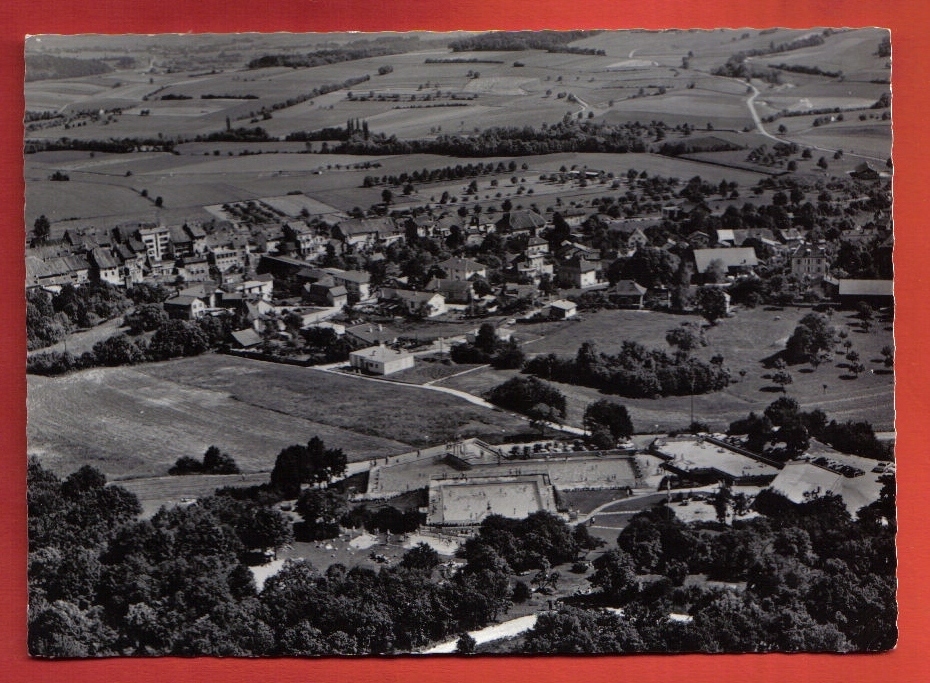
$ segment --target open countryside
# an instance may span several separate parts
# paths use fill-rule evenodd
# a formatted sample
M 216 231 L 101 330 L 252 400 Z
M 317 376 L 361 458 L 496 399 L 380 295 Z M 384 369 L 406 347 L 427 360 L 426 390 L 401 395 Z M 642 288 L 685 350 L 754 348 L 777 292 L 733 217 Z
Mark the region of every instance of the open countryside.
M 884 29 L 815 29 L 155 36 L 31 36 L 26 42 L 25 127 L 30 653 L 47 657 L 164 655 L 295 656 L 420 653 L 857 652 L 889 650 L 896 644 L 894 366 L 891 195 L 891 41 Z

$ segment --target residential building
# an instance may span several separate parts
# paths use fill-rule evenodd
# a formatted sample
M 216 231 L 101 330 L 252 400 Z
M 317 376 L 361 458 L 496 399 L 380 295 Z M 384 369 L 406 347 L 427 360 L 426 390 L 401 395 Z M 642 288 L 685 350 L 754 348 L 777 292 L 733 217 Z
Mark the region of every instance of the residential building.
M 167 300 L 163 304 L 165 311 L 171 319 L 194 320 L 200 317 L 204 314 L 206 307 L 201 299 L 191 296 L 179 295 Z
M 429 318 L 444 314 L 447 310 L 445 299 L 440 293 L 407 290 L 392 288 L 382 288 L 380 298 L 382 303 L 399 305 L 407 315 Z
M 368 247 L 373 246 L 377 243 L 386 244 L 402 239 L 404 235 L 403 229 L 396 225 L 393 219 L 389 217 L 365 218 L 344 220 L 337 224 L 333 230 L 333 236 L 341 241 L 348 247 Z
M 125 284 L 122 270 L 120 262 L 109 250 L 102 247 L 97 247 L 90 252 L 90 261 L 92 265 L 92 271 L 94 279 L 121 287 Z
M 595 286 L 600 282 L 599 276 L 599 272 L 601 268 L 600 260 L 592 259 L 585 255 L 579 253 L 574 256 L 559 263 L 558 273 L 575 288 L 587 288 Z
M 821 247 L 814 247 L 802 245 L 795 250 L 791 256 L 791 274 L 801 279 L 821 279 L 828 274 L 829 268 L 829 261 L 825 249 Z
M 156 226 L 139 228 L 138 232 L 139 238 L 145 247 L 148 258 L 152 262 L 161 261 L 171 256 L 171 232 L 169 228 L 161 225 Z
M 415 366 L 415 358 L 412 354 L 381 345 L 379 345 L 350 353 L 350 363 L 353 368 L 366 373 L 377 375 L 389 375 Z
M 465 258 L 451 258 L 439 263 L 438 266 L 447 273 L 448 279 L 455 280 L 468 280 L 477 275 L 481 277 L 486 277 L 487 273 L 486 266 L 473 260 Z

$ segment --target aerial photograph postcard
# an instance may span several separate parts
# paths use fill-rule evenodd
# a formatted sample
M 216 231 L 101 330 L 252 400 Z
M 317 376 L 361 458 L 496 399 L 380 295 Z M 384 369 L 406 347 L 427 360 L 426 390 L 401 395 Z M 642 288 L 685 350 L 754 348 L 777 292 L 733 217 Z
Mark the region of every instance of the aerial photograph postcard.
M 649 653 L 882 652 L 897 645 L 892 183 L 892 34 L 884 28 L 761 28 L 719 30 L 95 35 L 34 35 L 26 38 L 23 123 L 28 417 L 28 653 L 41 658 L 192 656 L 271 657 Z

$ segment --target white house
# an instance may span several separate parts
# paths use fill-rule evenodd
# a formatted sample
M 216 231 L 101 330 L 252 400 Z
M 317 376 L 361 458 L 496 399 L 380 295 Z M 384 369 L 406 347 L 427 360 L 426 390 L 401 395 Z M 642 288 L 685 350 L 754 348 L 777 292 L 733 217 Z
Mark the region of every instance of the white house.
M 379 375 L 388 375 L 414 366 L 415 359 L 412 354 L 379 345 L 350 353 L 350 364 L 354 368 L 367 373 Z

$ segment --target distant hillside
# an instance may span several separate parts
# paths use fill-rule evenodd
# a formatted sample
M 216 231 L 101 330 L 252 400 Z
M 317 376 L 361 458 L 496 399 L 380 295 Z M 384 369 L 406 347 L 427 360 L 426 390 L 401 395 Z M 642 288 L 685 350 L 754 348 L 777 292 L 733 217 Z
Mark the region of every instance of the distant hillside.
M 273 67 L 312 67 L 349 61 L 400 54 L 419 48 L 421 44 L 418 37 L 396 37 L 392 35 L 371 40 L 354 41 L 344 46 L 320 49 L 304 54 L 266 54 L 248 62 L 248 69 L 255 69 Z
M 26 81 L 33 81 L 87 76 L 108 73 L 114 69 L 101 60 L 89 60 L 40 54 L 26 55 Z
M 465 38 L 450 42 L 449 46 L 454 52 L 469 51 L 519 51 L 532 49 L 545 50 L 552 52 L 571 52 L 580 54 L 603 55 L 605 51 L 588 48 L 576 48 L 568 47 L 568 43 L 596 35 L 599 31 L 520 31 L 518 32 L 493 32 Z

